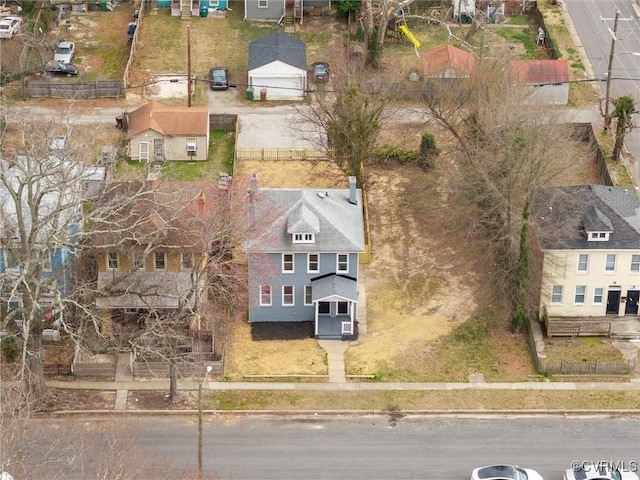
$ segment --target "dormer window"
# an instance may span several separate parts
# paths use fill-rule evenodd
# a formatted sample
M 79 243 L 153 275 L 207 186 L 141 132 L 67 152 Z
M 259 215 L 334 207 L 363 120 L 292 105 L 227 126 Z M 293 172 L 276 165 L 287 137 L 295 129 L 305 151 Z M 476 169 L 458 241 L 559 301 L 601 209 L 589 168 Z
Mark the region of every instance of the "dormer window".
M 609 236 L 611 232 L 605 231 L 591 231 L 586 233 L 588 233 L 588 241 L 607 241 L 609 240 Z
M 314 243 L 315 241 L 315 235 L 312 233 L 297 233 L 293 235 L 293 243 Z

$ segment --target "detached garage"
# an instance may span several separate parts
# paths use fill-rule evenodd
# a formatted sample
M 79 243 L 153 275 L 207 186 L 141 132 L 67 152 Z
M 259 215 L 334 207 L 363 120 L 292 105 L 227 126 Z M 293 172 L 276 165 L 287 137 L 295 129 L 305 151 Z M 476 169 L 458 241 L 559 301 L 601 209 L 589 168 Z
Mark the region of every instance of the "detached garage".
M 249 43 L 248 87 L 253 88 L 255 96 L 259 96 L 261 90 L 265 89 L 267 100 L 299 100 L 304 97 L 307 83 L 306 46 L 304 42 L 281 32 L 277 32 Z

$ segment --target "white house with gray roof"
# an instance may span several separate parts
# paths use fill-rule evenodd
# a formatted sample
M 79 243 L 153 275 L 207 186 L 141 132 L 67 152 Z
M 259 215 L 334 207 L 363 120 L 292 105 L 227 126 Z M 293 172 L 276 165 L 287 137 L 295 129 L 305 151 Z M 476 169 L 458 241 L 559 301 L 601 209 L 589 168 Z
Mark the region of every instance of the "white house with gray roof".
M 348 189 L 297 189 L 257 188 L 257 183 L 253 180 L 249 198 L 253 218 L 260 226 L 251 238 L 244 242 L 243 251 L 248 254 L 249 300 L 249 322 L 314 322 L 316 338 L 352 339 L 356 333 L 358 290 L 358 255 L 365 251 L 363 206 L 361 190 L 356 188 L 356 180 L 351 177 Z
M 571 317 L 582 318 L 601 317 L 638 316 L 640 292 L 640 201 L 634 189 L 599 185 L 574 186 L 542 189 L 536 194 L 532 207 L 532 218 L 535 236 L 543 254 L 540 312 L 547 311 L 549 317 Z
M 262 90 L 266 91 L 266 100 L 299 100 L 304 97 L 307 83 L 306 46 L 304 42 L 281 32 L 277 32 L 251 42 L 249 46 L 248 81 L 249 88 L 253 88 L 255 97 L 259 98 Z

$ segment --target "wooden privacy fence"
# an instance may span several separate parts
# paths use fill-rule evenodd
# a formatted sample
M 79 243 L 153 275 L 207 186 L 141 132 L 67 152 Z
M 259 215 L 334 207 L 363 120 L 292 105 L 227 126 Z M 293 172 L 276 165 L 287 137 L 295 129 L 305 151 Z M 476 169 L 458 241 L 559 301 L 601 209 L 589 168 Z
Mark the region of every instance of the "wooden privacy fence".
M 121 98 L 125 96 L 125 90 L 123 81 L 70 82 L 65 82 L 46 80 L 25 80 L 23 87 L 25 95 L 32 97 L 45 97 L 75 99 L 114 98 Z
M 621 375 L 628 375 L 635 369 L 636 360 L 620 361 L 571 361 L 561 360 L 555 361 L 544 359 L 538 359 L 538 372 L 550 374 L 575 375 L 610 375 L 614 376 Z
M 232 132 L 236 130 L 237 116 L 236 114 L 210 114 L 209 117 L 210 127 L 208 128 L 212 131 L 217 130 L 228 132 Z
M 77 376 L 86 377 L 115 377 L 116 371 L 116 362 L 96 362 L 94 363 L 77 363 L 73 365 L 73 374 Z
M 328 160 L 328 156 L 326 152 L 320 149 L 300 148 L 289 148 L 277 147 L 263 148 L 237 147 L 235 154 L 235 161 L 270 161 L 303 160 L 315 160 L 317 161 Z

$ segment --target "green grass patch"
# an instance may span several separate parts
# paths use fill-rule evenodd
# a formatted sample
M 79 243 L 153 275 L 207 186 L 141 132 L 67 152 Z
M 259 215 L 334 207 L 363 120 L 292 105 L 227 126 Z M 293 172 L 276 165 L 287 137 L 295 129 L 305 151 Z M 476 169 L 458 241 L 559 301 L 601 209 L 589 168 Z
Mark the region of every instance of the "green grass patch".
M 525 49 L 525 53 L 520 57 L 523 59 L 540 59 L 544 58 L 543 51 L 537 47 L 534 37 L 529 27 L 520 29 L 518 28 L 497 28 L 492 31 L 509 42 L 512 43 L 519 43 L 523 45 Z
M 578 338 L 560 339 L 547 340 L 547 347 L 545 351 L 547 360 L 554 361 L 576 361 L 580 362 L 585 361 L 624 361 L 621 351 L 613 346 L 611 340 L 600 337 L 576 337 Z
M 133 179 L 137 179 L 141 180 L 145 179 L 148 172 L 148 167 L 146 163 L 132 160 L 120 160 L 116 166 L 114 177 L 115 177 L 116 181 L 125 181 Z

